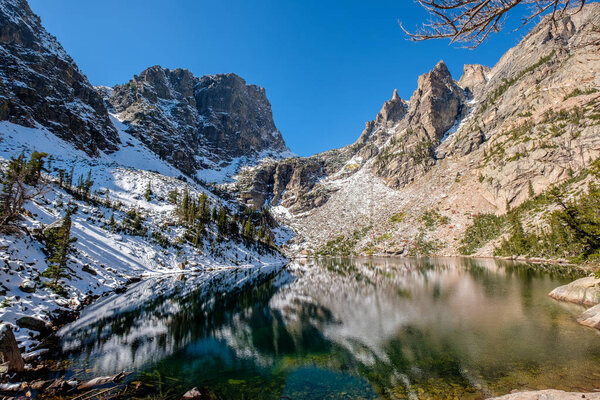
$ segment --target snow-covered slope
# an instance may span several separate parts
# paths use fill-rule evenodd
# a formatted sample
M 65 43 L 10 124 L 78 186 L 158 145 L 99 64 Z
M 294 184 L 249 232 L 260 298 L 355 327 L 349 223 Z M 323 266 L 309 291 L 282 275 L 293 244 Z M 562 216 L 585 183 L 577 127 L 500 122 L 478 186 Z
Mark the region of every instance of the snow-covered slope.
M 169 200 L 169 193 L 176 189 L 180 194 L 186 188 L 193 197 L 205 193 L 213 207 L 223 205 L 234 211 L 238 205 L 221 199 L 200 185 L 177 179 L 181 172 L 162 160 L 121 129 L 122 125 L 113 119 L 123 145 L 118 151 L 93 157 L 65 142 L 43 127 L 29 128 L 6 122 L 0 122 L 0 158 L 4 161 L 23 152 L 28 154 L 35 150 L 47 152 L 52 156 L 50 174 L 45 175 L 46 184 L 43 193 L 26 204 L 26 217 L 21 223 L 24 235 L 0 236 L 0 259 L 5 262 L 0 268 L 0 291 L 4 293 L 4 299 L 0 307 L 0 320 L 13 324 L 18 340 L 29 349 L 35 343 L 29 340 L 35 333 L 17 326 L 17 320 L 24 316 L 33 316 L 47 322 L 57 315 L 57 309 L 79 310 L 81 303 L 89 298 L 111 291 L 140 276 L 198 271 L 228 269 L 280 268 L 286 261 L 283 256 L 237 239 L 221 236 L 212 224 L 207 225 L 201 251 L 182 240 L 186 229 L 178 223 L 174 205 Z M 69 277 L 63 281 L 68 294 L 65 298 L 43 286 L 45 279 L 39 275 L 49 267 L 48 257 L 35 233 L 64 217 L 67 207 L 74 207 L 78 210 L 72 215 L 71 235 L 76 238 L 75 251 L 69 259 Z M 93 182 L 91 192 L 111 206 L 79 200 L 58 185 L 56 172 L 60 169 L 73 172 L 74 177 L 90 175 Z M 116 231 L 110 225 L 111 216 L 118 223 L 126 218 L 126 213 L 134 209 L 142 216 L 145 235 L 134 235 Z M 149 186 L 153 194 L 149 200 L 144 195 Z M 161 237 L 169 244 L 160 243 Z

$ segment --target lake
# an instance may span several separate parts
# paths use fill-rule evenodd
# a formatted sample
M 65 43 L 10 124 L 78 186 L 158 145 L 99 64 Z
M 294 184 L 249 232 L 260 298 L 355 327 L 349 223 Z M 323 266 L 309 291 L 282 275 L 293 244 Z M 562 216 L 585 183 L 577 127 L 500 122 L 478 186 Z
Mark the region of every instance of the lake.
M 575 272 L 564 272 L 555 267 L 487 259 L 449 258 L 342 258 L 295 261 L 283 270 L 229 270 L 190 275 L 175 275 L 145 280 L 130 287 L 125 293 L 106 296 L 85 310 L 80 319 L 62 330 L 63 361 L 70 376 L 84 378 L 129 371 L 128 382 L 160 398 L 177 398 L 193 387 L 208 387 L 218 399 L 478 399 L 509 393 L 512 389 L 553 389 L 591 391 L 600 387 L 600 333 L 574 322 L 584 307 L 556 301 L 546 295 L 553 289 L 580 276 Z

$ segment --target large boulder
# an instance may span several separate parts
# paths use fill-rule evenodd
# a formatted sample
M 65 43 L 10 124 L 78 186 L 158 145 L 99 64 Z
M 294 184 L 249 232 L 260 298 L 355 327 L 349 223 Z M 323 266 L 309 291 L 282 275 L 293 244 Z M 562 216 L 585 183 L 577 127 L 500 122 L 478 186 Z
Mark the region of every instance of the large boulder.
M 559 287 L 550 292 L 549 296 L 557 300 L 571 302 L 584 305 L 592 306 L 600 303 L 600 279 L 592 277 L 585 277 Z
M 592 307 L 587 310 L 577 318 L 577 322 L 585 326 L 593 328 L 600 329 L 600 305 L 595 305 L 597 306 Z
M 494 398 L 488 400 L 560 400 L 591 399 L 595 400 L 600 399 L 600 393 L 582 393 L 566 392 L 558 390 L 543 390 L 539 391 L 517 392 Z
M 8 371 L 22 371 L 24 368 L 24 363 L 14 335 L 8 324 L 0 324 L 0 364 L 8 363 Z
M 25 316 L 17 319 L 16 323 L 20 328 L 27 329 L 38 332 L 41 334 L 46 334 L 51 332 L 50 326 L 44 321 L 38 318 L 33 317 L 29 316 Z

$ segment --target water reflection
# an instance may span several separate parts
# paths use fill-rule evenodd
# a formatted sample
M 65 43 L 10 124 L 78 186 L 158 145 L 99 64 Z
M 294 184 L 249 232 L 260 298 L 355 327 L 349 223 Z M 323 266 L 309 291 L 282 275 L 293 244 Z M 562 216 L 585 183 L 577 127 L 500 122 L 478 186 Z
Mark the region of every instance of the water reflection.
M 137 379 L 157 385 L 157 390 L 178 394 L 194 386 L 208 386 L 226 398 L 365 398 L 479 398 L 520 388 L 593 389 L 600 376 L 600 341 L 596 332 L 575 324 L 574 317 L 582 308 L 548 299 L 547 292 L 575 277 L 536 266 L 515 263 L 455 258 L 435 259 L 414 259 L 372 258 L 311 260 L 293 263 L 287 270 L 279 271 L 210 273 L 185 279 L 172 278 L 141 282 L 125 294 L 107 299 L 90 310 L 75 324 L 63 330 L 65 352 L 78 368 L 88 368 L 95 374 L 135 370 Z

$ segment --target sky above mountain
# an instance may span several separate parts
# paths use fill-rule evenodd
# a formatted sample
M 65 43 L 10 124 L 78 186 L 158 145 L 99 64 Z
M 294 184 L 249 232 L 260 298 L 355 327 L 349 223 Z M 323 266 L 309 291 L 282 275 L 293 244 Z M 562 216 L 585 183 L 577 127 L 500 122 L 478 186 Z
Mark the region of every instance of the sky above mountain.
M 180 0 L 168 2 L 155 0 L 104 0 L 100 2 L 73 0 L 29 0 L 32 10 L 40 16 L 45 27 L 56 36 L 93 84 L 111 86 L 125 82 L 149 66 L 158 65 L 170 68 L 186 68 L 198 75 L 233 72 L 243 77 L 249 83 L 265 87 L 272 105 L 275 121 L 292 151 L 304 156 L 352 143 L 360 134 L 366 121 L 373 119 L 383 103 L 397 88 L 401 97 L 408 99 L 416 88 L 418 75 L 431 70 L 440 59 L 445 61 L 457 81 L 465 63 L 478 63 L 493 66 L 505 51 L 516 44 L 528 30 L 514 30 L 520 25 L 521 9 L 509 17 L 506 29 L 475 50 L 469 50 L 442 40 L 416 43 L 409 41 L 398 25 L 399 19 L 408 27 L 414 27 L 428 18 L 419 5 L 407 0 L 314 0 L 292 1 L 270 0 Z

